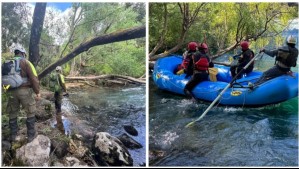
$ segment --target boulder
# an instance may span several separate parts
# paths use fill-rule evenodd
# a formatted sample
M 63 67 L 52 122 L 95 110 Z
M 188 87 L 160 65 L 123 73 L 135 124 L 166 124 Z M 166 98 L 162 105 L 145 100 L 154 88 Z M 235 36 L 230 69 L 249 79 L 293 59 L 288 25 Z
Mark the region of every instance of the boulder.
M 133 136 L 138 136 L 138 132 L 133 126 L 129 125 L 124 125 L 124 128 L 127 133 Z
M 95 158 L 97 162 L 101 165 L 120 166 L 133 166 L 133 160 L 129 152 L 120 140 L 115 137 L 110 135 L 109 133 L 104 132 L 100 132 L 95 135 L 93 149 L 93 153 L 95 154 Z
M 32 166 L 48 166 L 49 161 L 50 149 L 51 144 L 49 138 L 43 135 L 38 135 L 33 141 L 23 146 L 16 150 L 16 158 L 22 161 L 25 165 Z
M 138 149 L 143 147 L 142 145 L 129 136 L 125 133 L 118 137 L 118 138 L 127 148 L 132 149 Z

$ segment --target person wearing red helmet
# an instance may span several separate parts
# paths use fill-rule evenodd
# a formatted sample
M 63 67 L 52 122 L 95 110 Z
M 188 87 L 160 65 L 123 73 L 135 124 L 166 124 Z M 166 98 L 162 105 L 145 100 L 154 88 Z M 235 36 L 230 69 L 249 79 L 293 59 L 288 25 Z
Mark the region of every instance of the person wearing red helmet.
M 263 48 L 260 52 L 263 52 L 268 55 L 272 57 L 276 56 L 275 61 L 275 66 L 271 68 L 263 73 L 261 77 L 254 83 L 254 85 L 258 85 L 276 77 L 287 74 L 291 74 L 291 67 L 296 67 L 296 65 L 298 54 L 298 49 L 294 46 L 296 46 L 296 40 L 295 36 L 289 35 L 286 41 L 286 45 L 282 46 L 277 49 L 271 51 Z
M 249 42 L 245 41 L 242 41 L 240 44 L 242 51 L 241 55 L 239 56 L 238 63 L 237 65 L 231 66 L 230 71 L 233 79 L 246 65 L 247 65 L 254 56 L 253 50 L 249 49 Z M 248 73 L 252 72 L 254 66 L 254 62 L 252 62 L 248 68 L 243 71 L 243 73 L 239 74 L 240 75 L 236 78 L 240 78 L 242 77 L 244 73 Z M 236 58 L 237 57 L 233 58 L 236 59 Z
M 196 99 L 192 93 L 192 91 L 196 86 L 198 84 L 203 81 L 208 80 L 209 73 L 208 68 L 210 67 L 214 67 L 214 65 L 211 61 L 209 57 L 206 52 L 208 51 L 208 48 L 206 44 L 204 43 L 199 43 L 198 46 L 198 52 L 195 53 L 192 57 L 188 66 L 187 70 L 191 70 L 192 74 L 192 78 L 189 80 L 184 89 L 185 94 L 193 99 L 193 101 L 196 101 Z
M 179 65 L 178 66 L 175 72 L 176 72 L 177 75 L 183 74 L 184 73 L 189 74 L 192 72 L 188 71 L 187 72 L 187 68 L 191 59 L 191 57 L 197 50 L 197 43 L 195 42 L 189 42 L 187 46 L 187 50 L 188 51 L 184 52 L 183 56 L 183 60 L 181 64 Z
M 208 47 L 206 43 L 198 43 L 198 49 L 200 50 L 204 50 L 204 51 L 207 55 L 208 51 Z

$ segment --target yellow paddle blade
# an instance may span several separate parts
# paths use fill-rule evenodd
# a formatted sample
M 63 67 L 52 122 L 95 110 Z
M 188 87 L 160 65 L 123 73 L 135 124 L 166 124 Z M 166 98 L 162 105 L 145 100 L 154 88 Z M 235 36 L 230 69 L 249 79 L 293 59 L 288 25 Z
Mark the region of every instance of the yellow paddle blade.
M 184 73 L 184 69 L 179 70 L 176 74 L 179 75 L 183 74 Z
M 216 68 L 209 68 L 209 75 L 210 81 L 216 82 L 217 81 L 217 77 L 216 76 L 218 73 L 218 69 Z
M 188 128 L 192 126 L 195 122 L 196 121 L 193 121 L 189 123 L 184 127 L 187 128 Z
M 218 68 L 212 67 L 214 68 L 208 68 L 209 70 L 209 74 L 216 75 L 218 74 Z

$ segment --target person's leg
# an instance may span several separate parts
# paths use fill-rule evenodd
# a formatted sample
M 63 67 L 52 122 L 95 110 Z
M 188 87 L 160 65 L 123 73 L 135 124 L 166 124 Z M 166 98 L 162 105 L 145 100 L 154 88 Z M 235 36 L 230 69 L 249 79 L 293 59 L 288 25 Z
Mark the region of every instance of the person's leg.
M 236 74 L 236 70 L 237 66 L 231 66 L 230 70 L 232 78 L 234 78 Z
M 238 67 L 236 69 L 237 74 L 239 74 L 238 76 L 237 79 L 239 79 L 243 77 L 244 72 L 240 73 L 242 71 L 243 67 Z M 239 73 L 240 73 L 240 74 Z
M 273 67 L 263 73 L 261 77 L 253 84 L 255 85 L 259 85 L 269 80 L 282 75 L 286 73 L 282 71 L 276 66 Z
M 193 93 L 192 92 L 192 91 L 196 86 L 197 85 L 202 81 L 205 79 L 207 79 L 208 75 L 205 73 L 194 73 L 192 77 L 188 83 L 186 85 L 184 91 L 186 95 L 190 97 L 194 100 L 196 100 L 196 99 Z
M 17 137 L 18 127 L 17 120 L 18 114 L 20 110 L 20 103 L 18 98 L 16 94 L 16 91 L 10 91 L 12 92 L 8 92 L 8 98 L 9 96 L 7 107 L 7 112 L 9 115 L 9 120 L 10 136 L 10 140 L 11 142 L 15 141 L 16 135 Z
M 33 96 L 33 92 L 31 88 L 24 88 L 17 90 L 19 91 L 18 94 L 22 105 L 27 115 L 26 125 L 27 127 L 27 139 L 28 143 L 32 141 L 36 136 L 35 123 L 36 120 L 35 115 L 37 110 L 36 107 L 36 102 Z
M 54 96 L 55 98 L 55 102 L 56 114 L 57 128 L 64 134 L 65 132 L 62 120 L 62 113 L 61 109 L 62 101 L 62 93 L 60 92 L 55 92 Z

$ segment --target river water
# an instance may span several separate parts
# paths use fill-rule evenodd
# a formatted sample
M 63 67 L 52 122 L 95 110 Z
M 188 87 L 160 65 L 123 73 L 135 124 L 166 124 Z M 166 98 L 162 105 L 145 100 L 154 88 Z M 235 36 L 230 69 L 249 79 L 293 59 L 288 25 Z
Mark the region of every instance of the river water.
M 183 96 L 178 95 L 158 89 L 150 77 L 149 102 L 149 151 L 163 152 L 162 157 L 152 157 L 150 160 L 150 166 L 298 166 L 298 97 L 279 104 L 256 108 L 249 108 L 220 106 L 212 108 L 202 120 L 195 123 L 191 128 L 185 128 L 185 125 L 201 115 L 210 104 L 206 102 L 200 102 L 194 103 Z M 263 71 L 272 66 L 274 62 L 270 61 L 266 58 L 256 62 L 256 66 L 259 70 Z
M 116 137 L 121 135 L 126 132 L 123 127 L 125 125 L 130 125 L 135 127 L 138 132 L 138 136 L 134 136 L 128 135 L 141 144 L 143 148 L 134 150 L 128 149 L 134 161 L 134 166 L 144 165 L 146 162 L 146 135 L 145 98 L 145 86 L 140 87 L 122 88 L 109 88 L 105 87 L 84 89 L 70 92 L 70 96 L 67 100 L 65 97 L 63 101 L 62 109 L 75 110 L 71 112 L 72 116 L 76 116 L 80 120 L 80 124 L 83 126 L 83 130 L 89 131 L 90 130 L 101 132 L 107 132 Z M 70 128 L 73 130 L 79 127 L 75 123 Z M 68 121 L 64 119 L 64 123 Z

